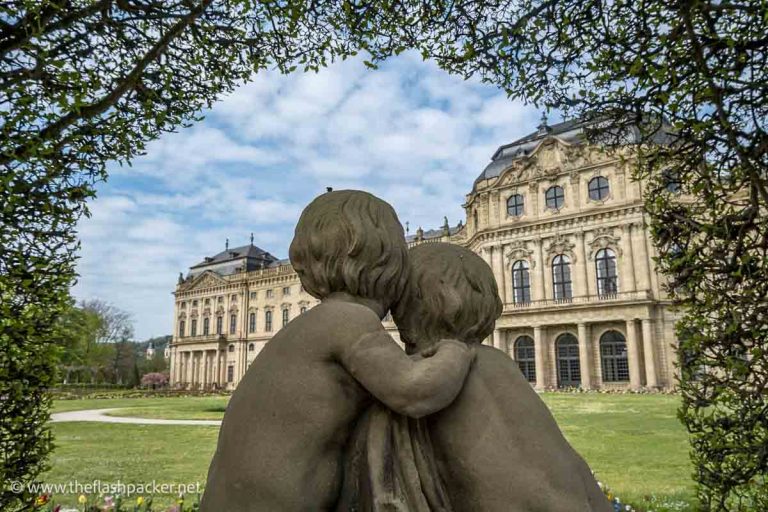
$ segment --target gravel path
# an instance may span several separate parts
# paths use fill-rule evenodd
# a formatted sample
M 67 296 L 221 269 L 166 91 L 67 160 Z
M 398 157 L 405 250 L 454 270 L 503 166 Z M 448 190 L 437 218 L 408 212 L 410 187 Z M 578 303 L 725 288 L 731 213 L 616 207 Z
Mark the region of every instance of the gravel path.
M 55 413 L 51 415 L 51 422 L 94 422 L 113 423 L 136 424 L 180 425 L 196 425 L 221 426 L 221 420 L 186 420 L 158 419 L 131 417 L 108 416 L 107 413 L 120 410 L 120 408 L 108 408 L 104 409 L 83 410 Z

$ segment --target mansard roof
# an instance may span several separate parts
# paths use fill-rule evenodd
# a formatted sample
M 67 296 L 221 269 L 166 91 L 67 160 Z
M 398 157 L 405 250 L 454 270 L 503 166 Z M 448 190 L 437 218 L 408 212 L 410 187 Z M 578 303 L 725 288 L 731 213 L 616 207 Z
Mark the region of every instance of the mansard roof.
M 266 251 L 252 244 L 234 248 L 229 248 L 211 257 L 207 257 L 201 262 L 191 267 L 187 278 L 196 276 L 207 270 L 212 271 L 220 275 L 227 275 L 239 272 L 255 270 L 268 267 L 275 266 L 281 261 L 277 258 Z
M 499 147 L 493 155 L 490 162 L 476 180 L 475 184 L 479 181 L 499 176 L 509 165 L 513 161 L 531 154 L 536 147 L 547 137 L 554 136 L 570 144 L 582 144 L 584 140 L 583 128 L 587 123 L 580 120 L 571 120 L 549 126 L 542 124 L 538 130 L 512 142 Z
M 486 179 L 498 177 L 514 161 L 528 156 L 547 138 L 554 137 L 571 145 L 580 145 L 586 143 L 585 128 L 597 121 L 588 121 L 580 119 L 574 119 L 548 126 L 545 121 L 540 124 L 538 130 L 510 143 L 500 146 L 491 157 L 491 161 L 473 183 L 473 191 L 478 182 Z M 668 123 L 663 123 L 662 128 L 652 134 L 651 141 L 658 144 L 669 144 L 672 140 Z M 635 144 L 641 141 L 640 131 L 636 125 L 621 130 L 621 135 L 626 144 Z

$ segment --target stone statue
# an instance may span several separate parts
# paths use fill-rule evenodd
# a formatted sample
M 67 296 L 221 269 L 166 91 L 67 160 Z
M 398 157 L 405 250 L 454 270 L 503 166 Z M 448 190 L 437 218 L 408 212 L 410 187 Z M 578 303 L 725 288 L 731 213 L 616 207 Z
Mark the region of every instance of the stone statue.
M 408 255 L 403 230 L 391 206 L 372 195 L 357 191 L 334 191 L 319 196 L 301 214 L 290 249 L 290 259 L 305 289 L 322 303 L 285 325 L 267 344 L 250 367 L 231 398 L 222 425 L 201 504 L 202 512 L 233 512 L 256 511 L 275 512 L 332 510 L 338 501 L 343 477 L 342 467 L 347 443 L 360 415 L 376 402 L 401 415 L 419 419 L 452 403 L 460 391 L 474 355 L 464 342 L 443 340 L 423 358 L 412 360 L 385 331 L 380 321 L 401 296 L 408 280 Z
M 612 507 L 598 487 L 587 465 L 565 440 L 548 410 L 506 353 L 480 343 L 491 334 L 502 307 L 492 270 L 480 257 L 467 249 L 452 244 L 430 243 L 414 247 L 410 252 L 411 273 L 406 291 L 394 309 L 394 316 L 407 350 L 418 361 L 442 338 L 456 338 L 475 348 L 476 358 L 462 390 L 455 401 L 446 408 L 420 420 L 406 418 L 378 404 L 373 405 L 358 424 L 348 447 L 343 490 L 338 510 L 382 511 L 583 512 L 610 512 Z
M 609 512 L 611 508 L 584 462 L 565 440 L 550 413 L 507 354 L 480 343 L 491 334 L 502 307 L 492 271 L 480 257 L 457 245 L 430 243 L 407 250 L 403 230 L 391 206 L 367 192 L 333 190 L 316 198 L 301 214 L 289 255 L 305 289 L 322 302 L 281 329 L 254 360 L 232 397 L 224 418 L 201 504 L 201 512 L 294 511 L 381 512 Z M 402 351 L 380 323 L 391 309 L 407 350 Z

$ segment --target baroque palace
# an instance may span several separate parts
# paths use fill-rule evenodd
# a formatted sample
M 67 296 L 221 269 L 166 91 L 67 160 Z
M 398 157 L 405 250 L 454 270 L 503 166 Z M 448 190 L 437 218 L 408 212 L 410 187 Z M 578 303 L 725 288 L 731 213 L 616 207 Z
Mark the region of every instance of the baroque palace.
M 466 222 L 426 232 L 420 229 L 408 239 L 410 245 L 445 241 L 466 246 L 483 257 L 495 274 L 504 308 L 489 343 L 515 358 L 527 379 L 538 389 L 570 387 L 626 389 L 674 387 L 674 314 L 662 288 L 663 280 L 653 265 L 654 250 L 646 227 L 642 184 L 631 179 L 632 133 L 624 150 L 614 154 L 584 143 L 582 124 L 575 120 L 549 126 L 543 121 L 536 132 L 497 149 L 465 199 Z M 288 260 L 281 260 L 252 244 L 226 250 L 191 267 L 186 277 L 180 275 L 175 294 L 175 326 L 171 349 L 171 383 L 176 387 L 233 389 L 266 342 L 285 324 L 319 302 L 304 291 Z M 388 315 L 383 324 L 397 337 L 396 328 Z

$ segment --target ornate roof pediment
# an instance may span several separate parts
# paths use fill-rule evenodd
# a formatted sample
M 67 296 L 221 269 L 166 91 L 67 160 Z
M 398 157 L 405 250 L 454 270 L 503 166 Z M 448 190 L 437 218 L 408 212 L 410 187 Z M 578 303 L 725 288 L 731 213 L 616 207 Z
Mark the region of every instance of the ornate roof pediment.
M 224 279 L 214 272 L 209 270 L 200 274 L 184 287 L 184 291 L 189 291 L 199 289 L 204 289 L 223 285 L 227 283 Z

